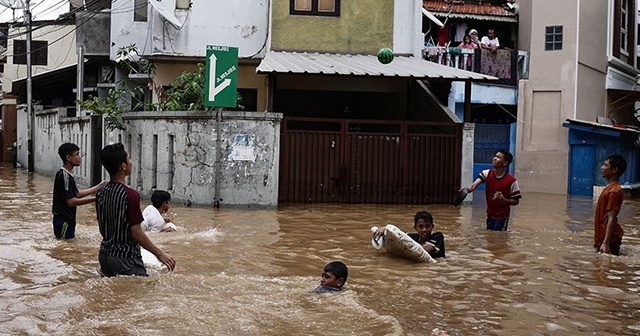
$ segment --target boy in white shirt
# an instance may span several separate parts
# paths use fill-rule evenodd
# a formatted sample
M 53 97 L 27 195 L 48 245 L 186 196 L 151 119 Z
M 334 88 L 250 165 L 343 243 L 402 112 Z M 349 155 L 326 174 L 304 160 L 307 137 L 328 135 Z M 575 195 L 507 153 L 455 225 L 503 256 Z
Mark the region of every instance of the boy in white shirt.
M 161 190 L 157 190 L 153 192 L 151 199 L 152 204 L 146 207 L 142 213 L 144 220 L 142 224 L 145 231 L 158 232 L 171 232 L 176 231 L 176 226 L 172 222 L 172 217 L 167 213 L 169 209 L 171 197 L 168 192 Z

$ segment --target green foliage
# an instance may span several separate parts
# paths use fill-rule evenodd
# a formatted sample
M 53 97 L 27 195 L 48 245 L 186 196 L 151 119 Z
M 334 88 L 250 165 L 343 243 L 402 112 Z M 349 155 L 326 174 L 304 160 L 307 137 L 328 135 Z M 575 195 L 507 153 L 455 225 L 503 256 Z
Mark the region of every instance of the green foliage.
M 118 88 L 113 88 L 108 91 L 107 97 L 103 98 L 94 96 L 90 96 L 88 100 L 82 101 L 77 101 L 83 109 L 92 111 L 92 114 L 97 115 L 101 115 L 105 117 L 105 127 L 112 131 L 117 129 L 120 130 L 125 130 L 126 126 L 122 117 L 123 113 L 127 112 L 126 108 L 121 105 L 125 101 L 125 97 L 129 97 L 129 94 L 126 90 Z
M 124 106 L 128 106 L 131 99 L 131 110 L 135 111 L 141 109 L 149 111 L 200 111 L 209 109 L 204 105 L 205 85 L 205 66 L 199 62 L 197 71 L 193 72 L 186 71 L 175 78 L 170 88 L 165 92 L 161 85 L 149 80 L 146 85 L 134 82 L 127 77 L 118 82 L 118 88 L 110 89 L 105 98 L 93 96 L 84 101 L 77 101 L 83 109 L 92 111 L 94 115 L 101 115 L 105 117 L 107 130 L 126 130 L 126 125 L 121 115 L 128 111 Z M 135 44 L 131 44 L 118 49 L 116 62 L 119 68 L 128 73 L 143 73 L 148 75 L 152 79 L 156 72 L 155 64 L 139 56 L 139 51 Z M 149 89 L 155 93 L 159 101 L 155 103 L 145 102 L 144 98 Z M 244 110 L 242 95 L 238 93 L 236 110 Z
M 189 111 L 206 110 L 204 103 L 205 81 L 205 69 L 203 64 L 199 63 L 197 72 L 184 72 L 174 79 L 172 86 L 166 93 L 166 98 L 164 102 L 160 102 L 158 107 L 160 110 L 177 111 Z

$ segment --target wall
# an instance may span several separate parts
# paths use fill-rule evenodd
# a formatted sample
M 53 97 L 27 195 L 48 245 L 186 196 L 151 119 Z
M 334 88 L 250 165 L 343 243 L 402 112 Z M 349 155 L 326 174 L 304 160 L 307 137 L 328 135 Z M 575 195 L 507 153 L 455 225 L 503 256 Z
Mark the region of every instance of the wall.
M 83 47 L 85 56 L 108 56 L 110 48 L 110 30 L 111 12 L 97 12 L 81 11 L 76 14 L 76 33 L 77 43 L 76 50 L 79 45 Z
M 192 1 L 192 7 L 188 10 L 175 9 L 175 0 L 162 0 L 162 5 L 170 10 L 180 22 L 184 24 L 181 29 L 176 29 L 171 23 L 166 23 L 152 6 L 148 6 L 148 22 L 133 22 L 132 0 L 117 0 L 112 3 L 111 38 L 113 44 L 111 48 L 111 60 L 115 59 L 115 54 L 119 47 L 135 43 L 144 55 L 166 55 L 186 57 L 205 57 L 205 49 L 207 44 L 234 46 L 239 47 L 239 54 L 241 58 L 256 56 L 261 56 L 268 37 L 269 7 L 270 0 L 220 0 Z
M 381 47 L 393 48 L 394 26 L 394 1 L 365 0 L 351 1 L 341 1 L 340 17 L 290 15 L 290 0 L 273 0 L 271 49 L 276 50 L 309 51 L 361 54 L 375 54 Z M 413 17 L 405 19 L 413 21 Z M 416 1 L 410 1 L 411 5 Z
M 168 190 L 176 201 L 190 201 L 195 204 L 213 204 L 214 200 L 216 159 L 216 112 L 137 112 L 126 114 L 125 119 L 129 125 L 126 131 L 111 135 L 106 142 L 122 141 L 129 151 L 134 163 L 133 172 L 128 181 L 131 186 L 138 189 L 143 197 L 149 197 L 154 189 Z M 276 113 L 236 112 L 223 111 L 222 140 L 221 147 L 223 152 L 220 190 L 221 206 L 232 205 L 250 205 L 273 206 L 277 204 L 278 184 L 280 120 L 282 116 Z
M 566 118 L 574 118 L 576 113 L 578 72 L 578 0 L 569 0 L 560 2 L 549 0 L 537 0 L 520 9 L 520 25 L 530 24 L 530 27 L 521 27 L 520 37 L 530 36 L 530 65 L 529 80 L 520 80 L 518 103 L 517 148 L 516 173 L 522 189 L 531 192 L 566 193 L 568 160 L 567 131 L 561 125 Z M 563 25 L 563 50 L 545 51 L 545 26 Z
M 216 161 L 216 112 L 136 112 L 126 114 L 124 118 L 128 125 L 127 131 L 106 132 L 103 143 L 123 142 L 131 155 L 134 165 L 132 175 L 126 179 L 130 186 L 139 190 L 142 197 L 148 199 L 154 189 L 168 190 L 177 202 L 191 202 L 195 204 L 212 205 L 214 200 Z M 224 111 L 221 132 L 222 165 L 220 190 L 221 206 L 253 205 L 262 206 L 276 206 L 278 199 L 279 147 L 281 113 L 235 112 Z M 91 149 L 93 138 L 91 117 L 59 118 L 67 112 L 63 109 L 43 110 L 36 113 L 35 171 L 53 176 L 62 164 L 56 152 L 59 145 L 68 141 L 76 143 L 81 149 L 83 159 L 80 167 L 76 167 L 73 172 L 79 185 L 90 186 L 95 177 L 91 176 L 93 156 Z M 26 143 L 23 133 L 20 137 L 19 161 L 25 168 L 27 162 Z M 26 119 L 21 118 L 22 128 L 26 129 Z M 102 176 L 108 179 L 108 174 L 101 168 Z
M 43 40 L 49 41 L 47 65 L 32 65 L 32 75 L 35 76 L 42 73 L 78 63 L 77 62 L 76 49 L 76 38 L 74 32 L 75 26 L 70 24 L 68 25 L 48 25 L 33 32 L 33 41 Z M 2 88 L 4 92 L 12 92 L 12 82 L 18 79 L 26 78 L 27 74 L 26 65 L 17 65 L 13 64 L 13 57 L 7 57 L 7 62 L 4 66 L 4 71 L 2 81 Z M 9 36 L 19 35 L 18 39 L 26 39 L 25 28 L 21 27 L 9 29 Z M 9 39 L 7 45 L 7 55 L 13 55 L 13 39 Z M 58 42 L 52 43 L 54 41 Z

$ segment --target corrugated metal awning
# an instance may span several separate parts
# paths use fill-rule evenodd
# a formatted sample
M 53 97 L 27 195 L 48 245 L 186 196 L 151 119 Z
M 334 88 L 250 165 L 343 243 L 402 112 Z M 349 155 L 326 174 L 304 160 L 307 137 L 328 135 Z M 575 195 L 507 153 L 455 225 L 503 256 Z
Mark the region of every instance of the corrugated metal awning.
M 575 119 L 566 119 L 567 122 L 562 124 L 565 127 L 572 128 L 587 132 L 598 133 L 609 135 L 619 136 L 620 132 L 627 132 L 640 135 L 640 130 L 636 128 L 632 128 L 625 125 L 609 125 L 600 123 L 581 120 Z
M 516 17 L 502 16 L 485 15 L 477 14 L 455 13 L 449 13 L 433 12 L 434 16 L 446 19 L 447 18 L 469 20 L 491 21 L 504 22 L 517 23 L 518 21 Z
M 412 78 L 425 79 L 440 79 L 486 81 L 498 80 L 498 78 L 442 65 L 413 57 L 396 56 L 391 63 L 385 65 L 379 62 L 376 56 L 372 55 L 331 54 L 286 52 L 282 51 L 270 51 L 264 58 L 257 68 L 256 73 L 318 74 L 329 75 L 359 76 Z

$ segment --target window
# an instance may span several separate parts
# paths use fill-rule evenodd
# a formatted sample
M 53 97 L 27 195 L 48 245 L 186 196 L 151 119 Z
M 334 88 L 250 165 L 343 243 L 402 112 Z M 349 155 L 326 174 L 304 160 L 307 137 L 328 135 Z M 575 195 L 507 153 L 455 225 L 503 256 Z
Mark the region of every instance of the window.
M 612 34 L 609 39 L 613 48 L 610 51 L 611 55 L 623 62 L 635 67 L 636 56 L 634 52 L 636 48 L 636 18 L 637 12 L 636 8 L 637 0 L 613 0 L 614 6 L 612 25 Z
M 620 50 L 623 52 L 628 53 L 627 32 L 628 34 L 628 18 L 629 0 L 621 0 L 620 17 Z
M 148 10 L 148 0 L 134 0 L 134 21 L 143 22 L 147 22 Z
M 340 0 L 290 0 L 290 15 L 300 15 L 323 16 L 340 16 Z
M 549 51 L 550 50 L 562 50 L 563 30 L 563 26 L 547 26 L 545 32 L 545 50 Z
M 47 65 L 48 55 L 48 41 L 35 41 L 35 40 L 31 42 L 31 61 L 32 65 Z M 26 56 L 27 52 L 27 48 L 26 40 L 14 40 L 13 42 L 14 46 L 13 51 L 13 64 L 27 64 Z

